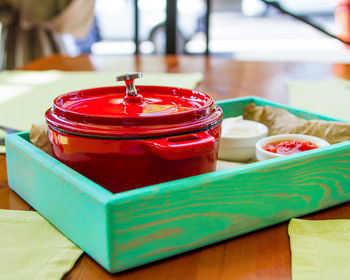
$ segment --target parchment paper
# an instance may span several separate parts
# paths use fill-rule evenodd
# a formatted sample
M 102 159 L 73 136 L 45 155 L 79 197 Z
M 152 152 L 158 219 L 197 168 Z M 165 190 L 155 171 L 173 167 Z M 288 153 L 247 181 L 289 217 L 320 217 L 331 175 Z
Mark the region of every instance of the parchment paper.
M 283 109 L 270 106 L 258 106 L 254 103 L 250 103 L 245 107 L 243 115 L 244 119 L 255 121 L 265 124 L 269 129 L 269 135 L 286 134 L 304 134 L 319 137 L 327 141 L 331 144 L 333 144 L 350 140 L 350 123 L 346 123 L 333 121 L 313 120 L 305 120 L 294 115 Z

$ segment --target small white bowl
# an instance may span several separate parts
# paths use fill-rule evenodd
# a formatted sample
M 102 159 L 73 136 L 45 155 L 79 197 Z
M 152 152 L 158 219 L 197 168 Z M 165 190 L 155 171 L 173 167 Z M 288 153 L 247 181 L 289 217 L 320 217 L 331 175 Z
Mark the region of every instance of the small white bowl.
M 268 132 L 268 128 L 264 125 L 258 122 L 250 121 L 246 120 L 242 120 L 242 118 L 227 118 L 229 119 L 224 119 L 223 123 L 222 134 L 220 142 L 219 153 L 218 157 L 222 160 L 245 162 L 255 158 L 255 145 L 258 140 L 266 137 Z M 244 134 L 245 127 L 248 132 L 249 128 L 255 132 L 250 134 L 246 136 L 242 135 L 229 135 L 229 129 L 235 129 L 239 130 L 240 134 Z M 240 127 L 236 127 L 240 125 L 239 124 L 243 125 Z
M 265 144 L 272 143 L 280 141 L 291 140 L 297 140 L 302 141 L 311 142 L 315 144 L 319 147 L 322 147 L 330 145 L 328 142 L 318 137 L 300 134 L 283 134 L 279 135 L 276 135 L 264 138 L 260 140 L 256 143 L 256 158 L 260 161 L 268 159 L 286 156 L 287 155 L 279 154 L 267 151 L 262 148 Z

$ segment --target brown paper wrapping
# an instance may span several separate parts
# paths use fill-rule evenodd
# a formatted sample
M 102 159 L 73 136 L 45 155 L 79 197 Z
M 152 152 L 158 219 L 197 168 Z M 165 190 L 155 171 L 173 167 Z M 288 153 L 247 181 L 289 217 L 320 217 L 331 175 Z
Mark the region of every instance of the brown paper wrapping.
M 30 131 L 29 136 L 31 143 L 40 149 L 49 154 L 52 155 L 52 151 L 48 136 L 48 126 L 44 123 L 39 123 L 37 124 L 33 124 L 31 127 Z
M 258 106 L 254 103 L 249 103 L 244 109 L 243 118 L 249 120 L 256 121 L 265 124 L 269 130 L 269 135 L 286 134 L 304 134 L 319 137 L 325 140 L 331 144 L 333 144 L 350 140 L 350 123 L 346 123 L 333 121 L 313 120 L 305 120 L 294 115 L 283 109 L 270 106 Z

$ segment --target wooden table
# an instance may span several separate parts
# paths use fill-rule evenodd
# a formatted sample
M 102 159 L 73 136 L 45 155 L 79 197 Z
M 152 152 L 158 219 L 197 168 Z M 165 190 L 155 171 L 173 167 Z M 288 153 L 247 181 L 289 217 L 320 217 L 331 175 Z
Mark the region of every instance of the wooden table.
M 204 80 L 197 88 L 210 94 L 216 99 L 223 99 L 251 95 L 255 95 L 281 102 L 288 103 L 288 98 L 285 86 L 286 79 L 324 79 L 334 77 L 339 77 L 350 79 L 350 65 L 338 64 L 334 65 L 321 63 L 279 63 L 257 62 L 238 62 L 233 59 L 216 57 L 188 56 L 176 56 L 102 57 L 83 56 L 73 57 L 54 56 L 36 61 L 24 67 L 25 70 L 43 70 L 54 69 L 74 71 L 79 70 L 111 71 L 120 72 L 132 71 L 155 72 L 204 72 Z M 82 256 L 73 269 L 64 279 L 170 279 L 260 279 L 291 279 L 290 253 L 289 240 L 287 232 L 287 222 L 274 226 L 184 254 L 114 275 L 108 273 L 86 254 Z M 8 187 L 6 171 L 5 156 L 0 155 L 0 208 L 5 209 L 32 210 L 32 208 L 27 204 Z M 306 217 L 312 219 L 323 219 L 350 218 L 350 202 Z

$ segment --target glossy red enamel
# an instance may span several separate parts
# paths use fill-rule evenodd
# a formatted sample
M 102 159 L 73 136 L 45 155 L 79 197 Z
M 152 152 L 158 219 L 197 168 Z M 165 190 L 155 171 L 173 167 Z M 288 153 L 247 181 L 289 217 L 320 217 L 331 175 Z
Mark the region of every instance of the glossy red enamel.
M 214 103 L 211 97 L 204 93 L 194 90 L 178 88 L 150 86 L 139 86 L 137 89 L 139 94 L 143 97 L 141 102 L 131 102 L 125 99 L 125 87 L 109 87 L 83 90 L 65 94 L 55 99 L 53 109 L 46 111 L 46 118 L 49 125 L 56 128 L 67 132 L 92 136 L 119 137 L 136 138 L 140 136 L 145 137 L 155 137 L 163 135 L 172 135 L 202 129 L 216 124 L 222 117 L 222 112 Z
M 163 182 L 215 171 L 221 129 L 222 111 L 207 94 L 194 90 L 167 87 L 145 86 L 136 87 L 138 93 L 125 97 L 125 87 L 120 86 L 82 90 L 62 95 L 55 99 L 53 108 L 46 111 L 46 119 L 49 126 L 49 136 L 54 157 L 60 161 L 114 193 Z

